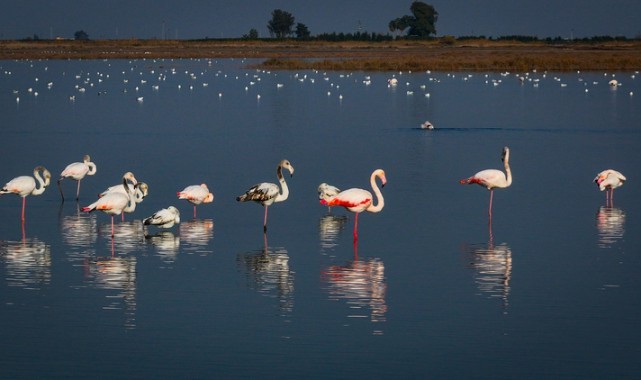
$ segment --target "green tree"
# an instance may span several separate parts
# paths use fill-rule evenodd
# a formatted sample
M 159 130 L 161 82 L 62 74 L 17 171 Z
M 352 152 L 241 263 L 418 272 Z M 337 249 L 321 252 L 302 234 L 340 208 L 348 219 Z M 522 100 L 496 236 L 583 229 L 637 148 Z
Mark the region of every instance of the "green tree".
M 292 34 L 292 28 L 294 24 L 295 18 L 291 13 L 284 11 L 280 9 L 275 9 L 272 13 L 272 19 L 268 23 L 268 29 L 272 37 L 283 38 L 287 37 Z
M 83 30 L 79 30 L 74 33 L 74 36 L 75 40 L 89 40 L 89 37 L 87 33 Z
M 295 32 L 297 39 L 307 39 L 309 38 L 311 34 L 308 28 L 305 24 L 299 23 L 297 23 Z
M 432 34 L 436 35 L 436 30 L 435 25 L 438 18 L 438 13 L 432 5 L 419 1 L 414 1 L 411 6 L 410 9 L 412 16 L 406 15 L 391 21 L 388 26 L 391 32 L 396 30 L 403 31 L 409 27 L 408 35 L 422 37 L 427 37 Z
M 257 30 L 255 28 L 251 28 L 248 34 L 243 35 L 242 39 L 249 39 L 253 40 L 258 39 L 259 35 Z

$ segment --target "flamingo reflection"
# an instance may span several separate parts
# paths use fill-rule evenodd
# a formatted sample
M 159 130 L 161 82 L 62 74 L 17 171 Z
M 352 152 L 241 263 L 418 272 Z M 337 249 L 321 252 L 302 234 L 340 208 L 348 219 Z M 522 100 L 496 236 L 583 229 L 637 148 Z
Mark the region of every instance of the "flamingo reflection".
M 119 223 L 118 228 L 114 230 L 114 236 L 108 240 L 112 250 L 112 255 L 113 257 L 116 251 L 122 254 L 130 253 L 134 251 L 144 243 L 144 232 L 142 224 L 139 219 L 134 221 L 127 221 Z M 104 224 L 99 227 L 101 237 L 102 236 L 109 236 L 111 233 L 111 225 Z
M 5 263 L 7 274 L 6 279 L 9 286 L 21 287 L 27 289 L 40 289 L 41 286 L 49 285 L 51 281 L 51 249 L 49 245 L 36 238 L 26 238 L 20 241 L 6 241 L 0 242 L 0 261 Z
M 263 294 L 270 297 L 274 296 L 278 298 L 279 302 L 279 308 L 282 313 L 287 314 L 292 313 L 294 302 L 293 296 L 294 288 L 294 274 L 289 267 L 289 258 L 287 250 L 282 247 L 269 247 L 267 241 L 267 237 L 265 233 L 263 244 L 263 248 L 238 255 L 237 260 L 238 265 L 245 268 L 249 287 L 254 289 Z
M 344 265 L 334 265 L 327 268 L 322 272 L 321 279 L 326 285 L 330 300 L 345 300 L 350 309 L 349 318 L 367 317 L 372 322 L 385 322 L 386 318 L 387 307 L 385 298 L 386 294 L 385 267 L 383 262 L 377 258 L 370 258 L 366 260 L 355 260 Z
M 125 257 L 114 257 L 89 261 L 87 271 L 90 283 L 97 289 L 109 291 L 115 291 L 115 294 L 109 294 L 105 296 L 108 301 L 103 310 L 124 310 L 125 319 L 124 326 L 129 329 L 136 328 L 136 311 L 137 307 L 136 300 L 136 258 L 132 256 Z
M 183 222 L 179 225 L 179 234 L 182 242 L 188 246 L 183 251 L 202 254 L 212 253 L 208 243 L 213 239 L 214 229 L 214 221 L 211 219 L 196 219 Z
M 170 264 L 176 261 L 176 259 L 180 245 L 180 237 L 175 235 L 169 231 L 162 231 L 152 235 L 146 235 L 145 237 L 146 241 L 154 246 L 158 255 L 164 263 Z
M 319 218 L 319 233 L 321 248 L 323 250 L 329 250 L 337 246 L 338 235 L 343 230 L 348 219 L 346 215 L 338 216 L 329 214 Z
M 596 224 L 598 232 L 598 246 L 602 248 L 608 248 L 619 240 L 622 239 L 625 232 L 625 220 L 626 216 L 624 211 L 618 208 L 610 207 L 605 207 L 601 206 L 596 215 Z
M 479 290 L 491 298 L 498 298 L 502 300 L 504 308 L 507 308 L 510 294 L 510 285 L 512 274 L 512 252 L 507 243 L 495 244 L 492 229 L 491 218 L 488 224 L 489 232 L 489 240 L 487 245 L 478 244 L 468 246 L 466 250 L 471 255 L 471 262 L 470 264 L 476 273 L 475 281 Z

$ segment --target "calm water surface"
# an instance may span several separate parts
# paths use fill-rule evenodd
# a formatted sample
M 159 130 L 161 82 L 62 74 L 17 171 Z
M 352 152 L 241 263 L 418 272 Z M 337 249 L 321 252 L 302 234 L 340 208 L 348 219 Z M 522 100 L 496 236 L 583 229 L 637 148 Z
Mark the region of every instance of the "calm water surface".
M 20 223 L 21 198 L 11 194 L 0 197 L 0 316 L 1 378 L 175 377 L 350 378 L 634 378 L 641 370 L 641 203 L 641 78 L 638 73 L 405 73 L 267 72 L 248 69 L 249 60 L 113 60 L 109 61 L 0 61 L 1 152 L 0 182 L 31 173 L 36 165 L 45 165 L 53 174 L 53 183 L 42 196 L 28 196 L 26 223 Z M 358 245 L 352 241 L 353 215 L 342 209 L 329 210 L 318 203 L 316 188 L 323 181 L 342 188 L 369 187 L 369 174 L 378 167 L 386 170 L 385 209 L 379 214 L 361 214 Z M 124 222 L 117 219 L 114 239 L 107 214 L 79 212 L 107 187 L 118 183 L 126 170 L 150 185 L 150 194 Z M 276 164 L 286 157 L 296 169 L 293 177 L 286 177 L 291 193 L 288 201 L 270 207 L 268 234 L 262 231 L 263 207 L 235 202 L 235 197 L 257 182 L 276 182 Z M 511 147 L 512 187 L 495 191 L 493 219 L 488 221 L 489 192 L 478 186 L 460 186 L 457 181 L 486 168 L 503 168 L 499 156 L 504 145 Z M 62 204 L 55 182 L 65 165 L 79 160 L 87 153 L 98 166 L 97 175 L 83 179 L 79 203 L 74 202 L 75 181 L 62 182 L 68 201 Z M 614 167 L 629 178 L 624 187 L 615 191 L 614 207 L 606 207 L 605 198 L 592 181 L 597 172 Z M 182 222 L 168 231 L 141 228 L 141 219 L 170 204 L 180 208 Z M 199 206 L 196 219 L 190 204 L 176 199 L 176 190 L 205 182 L 216 196 L 213 203 Z M 420 123 L 430 120 L 437 130 L 420 130 Z M 397 76 L 400 85 L 388 88 L 387 78 Z M 607 84 L 613 77 L 621 84 L 615 88 Z

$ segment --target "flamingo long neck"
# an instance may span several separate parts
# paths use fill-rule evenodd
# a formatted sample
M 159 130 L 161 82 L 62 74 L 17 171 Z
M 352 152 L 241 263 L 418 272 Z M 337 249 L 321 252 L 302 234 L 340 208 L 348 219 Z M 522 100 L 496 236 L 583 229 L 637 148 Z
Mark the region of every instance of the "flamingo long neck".
M 35 178 L 39 185 L 39 188 L 37 185 L 36 188 L 30 193 L 33 195 L 39 195 L 43 193 L 44 193 L 46 187 L 49 183 L 43 179 L 40 175 L 40 170 L 42 169 L 35 169 L 33 173 Z
M 279 202 L 284 201 L 288 198 L 289 194 L 289 190 L 285 180 L 282 174 L 282 167 L 279 165 L 277 169 L 277 176 L 281 186 L 281 191 L 276 197 L 273 202 Z
M 86 162 L 86 164 L 89 169 L 89 170 L 87 173 L 87 175 L 93 175 L 96 173 L 97 169 L 96 165 L 92 162 Z
M 384 199 L 382 194 L 378 186 L 377 187 L 376 179 L 379 175 L 378 173 L 374 172 L 371 176 L 370 180 L 371 186 L 376 196 L 377 200 L 377 204 L 372 203 L 366 210 L 366 211 L 374 213 L 380 212 L 384 206 Z
M 508 149 L 504 158 L 504 165 L 506 173 L 506 178 L 507 182 L 506 183 L 506 187 L 510 186 L 512 182 L 512 177 L 511 170 L 509 166 L 509 151 Z
M 125 191 L 127 198 L 128 196 L 128 201 L 127 206 L 122 210 L 125 212 L 130 213 L 134 211 L 136 207 L 137 201 L 136 203 L 136 198 L 135 191 L 139 189 L 136 185 L 134 188 L 129 187 L 127 182 L 126 179 L 123 179 L 123 186 L 125 187 Z

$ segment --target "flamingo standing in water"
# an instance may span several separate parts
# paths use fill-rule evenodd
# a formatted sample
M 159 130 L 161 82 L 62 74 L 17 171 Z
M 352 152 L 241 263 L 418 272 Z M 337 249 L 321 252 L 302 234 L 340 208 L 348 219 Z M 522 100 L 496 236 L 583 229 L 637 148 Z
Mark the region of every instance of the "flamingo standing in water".
M 332 197 L 340 193 L 340 189 L 334 186 L 330 185 L 326 183 L 321 183 L 318 188 L 317 190 L 319 197 L 320 200 L 328 200 Z M 330 206 L 327 211 L 331 210 Z
M 83 178 L 87 175 L 94 175 L 97 170 L 96 165 L 92 162 L 89 155 L 85 155 L 83 158 L 83 162 L 75 162 L 69 165 L 64 169 L 60 175 L 60 178 L 57 182 L 60 193 L 62 198 L 62 202 L 64 202 L 64 195 L 62 190 L 61 183 L 65 178 L 69 178 L 73 179 L 77 181 L 77 193 L 76 200 L 80 199 L 79 198 L 80 183 Z
M 610 205 L 612 204 L 614 188 L 615 189 L 622 186 L 626 180 L 626 177 L 621 173 L 612 169 L 608 169 L 599 173 L 593 180 L 597 185 L 601 191 L 606 190 L 606 204 Z
M 176 224 L 180 223 L 180 213 L 178 209 L 173 206 L 169 206 L 168 208 L 159 210 L 149 217 L 143 220 L 143 225 L 155 225 L 160 228 L 170 228 Z
M 373 198 L 371 193 L 366 190 L 358 188 L 352 188 L 341 192 L 332 197 L 327 200 L 321 198 L 320 203 L 329 206 L 343 206 L 348 210 L 355 213 L 354 234 L 354 241 L 358 240 L 358 217 L 359 213 L 366 211 L 374 213 L 380 212 L 384 206 L 384 199 L 382 194 L 376 183 L 376 177 L 380 178 L 383 188 L 386 183 L 385 172 L 381 169 L 377 169 L 371 174 L 370 181 L 371 186 L 377 198 L 377 204 L 373 205 Z
M 509 164 L 509 148 L 504 146 L 502 154 L 502 160 L 504 163 L 505 173 L 496 169 L 489 169 L 483 170 L 468 178 L 460 180 L 460 184 L 471 184 L 475 183 L 486 188 L 490 191 L 489 214 L 491 218 L 492 212 L 492 208 L 493 192 L 494 188 L 506 188 L 510 186 L 512 182 L 512 176 Z
M 128 185 L 128 177 L 125 173 L 123 177 L 123 183 L 122 185 L 125 190 L 125 193 L 113 191 L 103 195 L 95 202 L 87 206 L 82 208 L 82 212 L 91 212 L 95 210 L 99 210 L 111 216 L 111 225 L 112 229 L 111 236 L 114 236 L 114 215 L 120 215 L 126 208 L 131 206 L 130 203 L 134 203 L 134 192 Z
M 237 197 L 236 200 L 240 202 L 253 201 L 259 203 L 265 207 L 264 218 L 264 231 L 267 232 L 267 223 L 268 207 L 274 203 L 284 201 L 288 198 L 289 192 L 288 187 L 282 173 L 283 168 L 287 169 L 290 173 L 290 178 L 294 173 L 294 168 L 288 160 L 282 160 L 277 167 L 277 177 L 281 186 L 280 189 L 277 184 L 264 182 L 255 185 L 248 190 L 242 195 Z
M 25 217 L 26 197 L 29 195 L 38 195 L 42 194 L 50 183 L 51 175 L 49 171 L 43 166 L 37 166 L 33 172 L 34 177 L 28 176 L 20 176 L 15 178 L 10 181 L 0 190 L 0 194 L 4 194 L 13 193 L 18 195 L 23 198 L 21 221 L 25 222 Z M 37 187 L 36 180 L 38 184 L 41 187 Z M 42 172 L 42 176 L 41 178 L 40 172 Z
M 132 213 L 135 209 L 137 204 L 142 202 L 144 198 L 148 195 L 148 185 L 143 182 L 138 182 L 133 173 L 131 172 L 126 172 L 122 179 L 126 179 L 127 184 L 126 188 L 121 184 L 108 187 L 107 189 L 98 195 L 98 197 L 103 197 L 110 193 L 119 193 L 126 195 L 130 192 L 134 194 L 133 201 L 129 206 L 125 208 L 121 214 L 121 221 L 125 222 L 125 213 Z
M 196 206 L 202 203 L 211 203 L 214 199 L 214 195 L 209 190 L 206 184 L 202 183 L 204 184 L 198 185 L 192 185 L 187 187 L 181 191 L 177 193 L 178 199 L 185 199 L 194 205 L 193 216 L 195 220 L 196 217 Z

